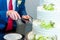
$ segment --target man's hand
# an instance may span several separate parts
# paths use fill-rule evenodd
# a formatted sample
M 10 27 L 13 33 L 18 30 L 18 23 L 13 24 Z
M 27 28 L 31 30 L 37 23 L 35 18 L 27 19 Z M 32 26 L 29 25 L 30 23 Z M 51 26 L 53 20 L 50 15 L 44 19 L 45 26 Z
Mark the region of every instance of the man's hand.
M 23 15 L 22 18 L 22 20 L 23 18 L 26 23 L 29 22 L 30 16 L 28 15 Z
M 8 12 L 7 10 L 7 14 L 6 12 L 7 16 L 9 16 L 11 19 L 16 20 L 21 19 L 19 14 L 17 14 L 19 13 L 13 10 L 9 10 Z

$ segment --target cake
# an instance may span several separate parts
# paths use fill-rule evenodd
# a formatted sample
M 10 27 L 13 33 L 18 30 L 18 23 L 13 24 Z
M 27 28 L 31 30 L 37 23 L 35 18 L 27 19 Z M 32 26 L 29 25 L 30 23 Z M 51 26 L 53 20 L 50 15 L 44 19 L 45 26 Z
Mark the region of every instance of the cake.
M 36 40 L 60 40 L 60 17 L 59 19 L 60 15 L 60 5 L 59 7 L 60 3 L 60 0 L 44 0 L 44 3 L 40 6 L 37 7 L 37 19 L 33 21 L 33 31 L 35 35 L 34 37 L 36 37 Z

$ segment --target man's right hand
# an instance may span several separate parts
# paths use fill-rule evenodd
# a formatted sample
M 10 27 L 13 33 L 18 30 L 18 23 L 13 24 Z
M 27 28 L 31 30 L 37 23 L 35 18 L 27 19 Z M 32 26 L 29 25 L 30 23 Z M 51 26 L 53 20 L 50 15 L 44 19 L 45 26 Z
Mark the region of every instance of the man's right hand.
M 11 19 L 16 20 L 21 19 L 21 18 L 17 11 L 12 10 L 8 10 L 10 11 L 7 11 L 6 15 L 10 17 Z

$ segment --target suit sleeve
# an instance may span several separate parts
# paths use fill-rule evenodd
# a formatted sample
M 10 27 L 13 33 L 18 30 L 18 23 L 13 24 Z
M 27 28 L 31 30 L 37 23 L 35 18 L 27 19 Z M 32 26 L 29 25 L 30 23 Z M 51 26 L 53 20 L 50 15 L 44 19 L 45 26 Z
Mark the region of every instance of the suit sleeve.
M 6 15 L 6 11 L 0 11 L 0 20 L 2 18 L 3 19 L 7 18 Z
M 22 0 L 21 6 L 20 4 L 19 6 L 19 10 L 18 11 L 21 16 L 23 15 L 27 15 L 25 7 L 25 0 Z

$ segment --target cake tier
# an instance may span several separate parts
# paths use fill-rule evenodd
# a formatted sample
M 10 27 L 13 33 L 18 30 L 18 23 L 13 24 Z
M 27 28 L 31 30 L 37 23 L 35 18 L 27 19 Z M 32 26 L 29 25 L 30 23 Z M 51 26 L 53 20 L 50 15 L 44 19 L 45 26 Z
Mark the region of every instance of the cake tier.
M 35 19 L 33 22 L 33 32 L 37 35 L 52 36 L 56 35 L 59 36 L 60 36 L 60 9 L 56 8 L 55 9 L 51 11 L 43 9 L 42 5 L 41 7 L 40 5 L 37 9 L 37 22 Z M 39 20 L 38 21 L 38 19 L 39 19 Z M 53 25 L 53 26 L 52 27 L 52 25 Z
M 60 10 L 58 8 L 56 11 L 56 9 L 52 11 L 45 10 L 41 7 L 38 7 L 37 10 L 37 19 L 40 19 L 44 21 L 49 22 L 51 21 L 55 23 L 56 24 L 55 27 L 59 27 L 60 29 L 59 25 L 60 27 Z
M 39 21 L 37 20 L 39 19 L 33 21 L 33 30 L 34 34 L 39 35 L 49 36 L 56 35 L 57 31 L 58 33 L 57 28 L 53 27 L 55 28 L 46 29 L 40 25 L 42 23 Z
M 57 39 L 57 36 L 59 40 L 60 40 L 60 29 L 54 27 L 54 28 L 47 29 L 43 28 L 40 24 L 42 23 L 39 21 L 41 19 L 36 19 L 38 20 L 34 20 L 33 23 L 33 32 L 36 36 L 36 40 L 37 39 L 42 36 L 46 38 L 46 37 L 51 38 L 53 37 L 54 39 L 55 40 Z M 51 40 L 53 39 L 48 39 Z M 47 38 L 46 40 L 48 40 Z

